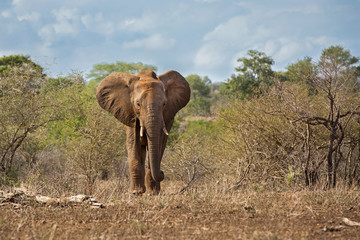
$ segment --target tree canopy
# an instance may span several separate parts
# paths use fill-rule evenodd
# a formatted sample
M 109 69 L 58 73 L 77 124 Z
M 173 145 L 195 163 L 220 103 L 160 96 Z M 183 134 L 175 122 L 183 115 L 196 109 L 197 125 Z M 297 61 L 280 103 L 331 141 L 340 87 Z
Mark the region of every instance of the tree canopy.
M 253 96 L 265 90 L 272 82 L 272 78 L 274 75 L 274 71 L 270 68 L 274 63 L 273 59 L 262 52 L 255 50 L 248 50 L 248 57 L 242 57 L 237 60 L 240 64 L 240 66 L 235 68 L 235 70 L 239 74 L 233 74 L 222 87 L 220 90 L 220 92 L 226 95 L 234 95 L 242 97 L 240 98 L 245 98 Z
M 43 74 L 44 69 L 40 65 L 36 63 L 31 60 L 30 56 L 18 55 L 12 55 L 8 56 L 4 56 L 0 58 L 0 76 L 2 75 L 8 70 L 13 67 L 20 67 L 24 65 L 27 65 L 29 68 L 34 70 L 35 72 Z
M 190 86 L 191 90 L 191 95 L 192 99 L 194 99 L 198 97 L 208 97 L 210 93 L 211 89 L 210 84 L 211 86 L 211 82 L 210 80 L 207 76 L 203 77 L 203 78 L 196 74 L 191 74 L 186 77 L 186 79 L 188 82 Z
M 144 70 L 151 70 L 156 71 L 157 69 L 155 66 L 151 65 L 147 65 L 140 62 L 136 63 L 131 63 L 116 61 L 118 62 L 112 63 L 102 63 L 94 65 L 92 69 L 88 75 L 87 76 L 90 80 L 98 83 L 99 82 L 108 75 L 113 72 L 123 72 L 131 74 L 136 74 Z
M 288 66 L 285 74 L 286 76 L 286 80 L 293 82 L 307 81 L 309 84 L 309 82 L 314 75 L 316 75 L 316 68 L 315 64 L 312 63 L 312 58 L 310 57 L 305 57 L 305 58 L 294 63 Z
M 210 101 L 211 85 L 211 81 L 207 76 L 203 77 L 200 76 L 196 74 L 191 74 L 186 77 L 191 89 L 191 99 L 187 107 L 189 114 L 204 116 L 209 115 L 210 113 L 210 109 L 211 105 Z

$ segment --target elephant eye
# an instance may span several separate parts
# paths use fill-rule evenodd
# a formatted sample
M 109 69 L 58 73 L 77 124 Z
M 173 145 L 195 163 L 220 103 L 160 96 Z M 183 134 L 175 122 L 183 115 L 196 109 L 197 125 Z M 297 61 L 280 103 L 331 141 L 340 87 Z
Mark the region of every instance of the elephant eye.
M 138 102 L 136 103 L 137 107 L 140 107 L 140 102 Z

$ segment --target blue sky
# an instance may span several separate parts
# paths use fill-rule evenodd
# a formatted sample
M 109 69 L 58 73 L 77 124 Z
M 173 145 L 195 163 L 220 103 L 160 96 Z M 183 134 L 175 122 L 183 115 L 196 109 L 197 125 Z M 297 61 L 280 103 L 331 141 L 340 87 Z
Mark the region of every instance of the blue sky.
M 257 1 L 243 0 L 160 0 L 156 1 L 140 0 L 55 0 L 1 0 L 0 5 L 0 56 L 4 55 L 19 54 L 30 55 L 32 59 L 46 68 L 48 73 L 53 76 L 69 73 L 73 70 L 88 72 L 94 64 L 120 61 L 131 62 L 141 62 L 158 66 L 158 75 L 171 69 L 176 70 L 184 75 L 195 74 L 208 77 L 214 82 L 226 80 L 234 72 L 234 68 L 237 64 L 236 59 L 246 56 L 248 50 L 253 49 L 264 52 L 275 60 L 274 70 L 284 70 L 288 64 L 308 56 L 316 60 L 320 55 L 322 50 L 332 45 L 341 45 L 355 56 L 360 57 L 360 0 L 277 0 L 271 1 L 261 0 Z

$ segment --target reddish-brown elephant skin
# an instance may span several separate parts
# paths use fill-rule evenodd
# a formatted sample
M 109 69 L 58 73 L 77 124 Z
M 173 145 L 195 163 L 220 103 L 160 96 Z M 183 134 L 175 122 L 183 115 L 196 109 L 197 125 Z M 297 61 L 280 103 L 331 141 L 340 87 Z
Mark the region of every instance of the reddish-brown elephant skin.
M 189 102 L 190 98 L 190 89 L 189 85 L 183 76 L 175 71 L 170 71 L 158 76 L 152 70 L 148 70 L 139 73 L 135 76 L 127 73 L 118 72 L 112 73 L 101 81 L 97 89 L 96 97 L 100 106 L 111 113 L 121 122 L 126 125 L 126 131 L 127 137 L 126 144 L 128 155 L 130 174 L 130 189 L 133 194 L 141 194 L 145 192 L 151 194 L 158 194 L 160 190 L 160 183 L 164 178 L 164 174 L 160 169 L 160 165 L 167 141 L 168 133 L 173 125 L 175 114 Z M 148 152 L 148 164 L 146 172 L 145 169 L 147 150 Z

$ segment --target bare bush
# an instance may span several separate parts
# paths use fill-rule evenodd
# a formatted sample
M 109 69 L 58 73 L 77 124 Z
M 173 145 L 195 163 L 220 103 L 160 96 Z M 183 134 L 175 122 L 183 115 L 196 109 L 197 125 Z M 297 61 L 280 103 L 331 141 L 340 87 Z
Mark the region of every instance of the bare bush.
M 235 188 L 248 184 L 266 184 L 280 182 L 284 182 L 290 172 L 300 168 L 298 161 L 300 151 L 298 144 L 300 137 L 298 133 L 299 129 L 293 128 L 285 118 L 276 114 L 268 114 L 271 110 L 272 103 L 279 101 L 275 97 L 269 96 L 264 96 L 251 100 L 237 101 L 232 103 L 230 107 L 223 110 L 219 115 L 220 120 L 222 125 L 225 130 L 222 137 L 222 145 L 223 147 L 219 153 L 222 157 L 224 170 L 226 171 L 228 176 L 233 176 L 236 180 Z M 290 180 L 295 182 L 295 178 Z
M 81 192 L 80 185 L 81 180 L 77 175 L 70 171 L 71 167 L 68 162 L 63 149 L 59 148 L 47 148 L 38 154 L 36 163 L 30 168 L 28 168 L 26 172 L 23 168 L 20 180 L 19 181 L 25 184 L 33 191 L 40 194 L 44 195 L 55 196 L 61 196 L 77 194 Z
M 164 167 L 166 172 L 170 173 L 170 179 L 183 182 L 186 185 L 178 192 L 181 192 L 193 185 L 196 182 L 210 174 L 215 169 L 214 161 L 216 161 L 215 157 L 211 148 L 212 146 L 211 142 L 209 138 L 203 134 L 199 133 L 199 134 L 192 135 L 189 137 L 182 137 L 175 143 L 165 152 L 164 161 Z
M 94 184 L 97 179 L 103 180 L 107 180 L 113 172 L 112 169 L 126 160 L 125 135 L 125 131 L 118 121 L 100 109 L 98 105 L 94 103 L 91 106 L 84 126 L 80 127 L 76 138 L 69 142 L 67 156 L 72 166 L 72 170 L 78 174 L 84 176 L 86 180 L 85 193 L 91 195 L 94 191 Z

